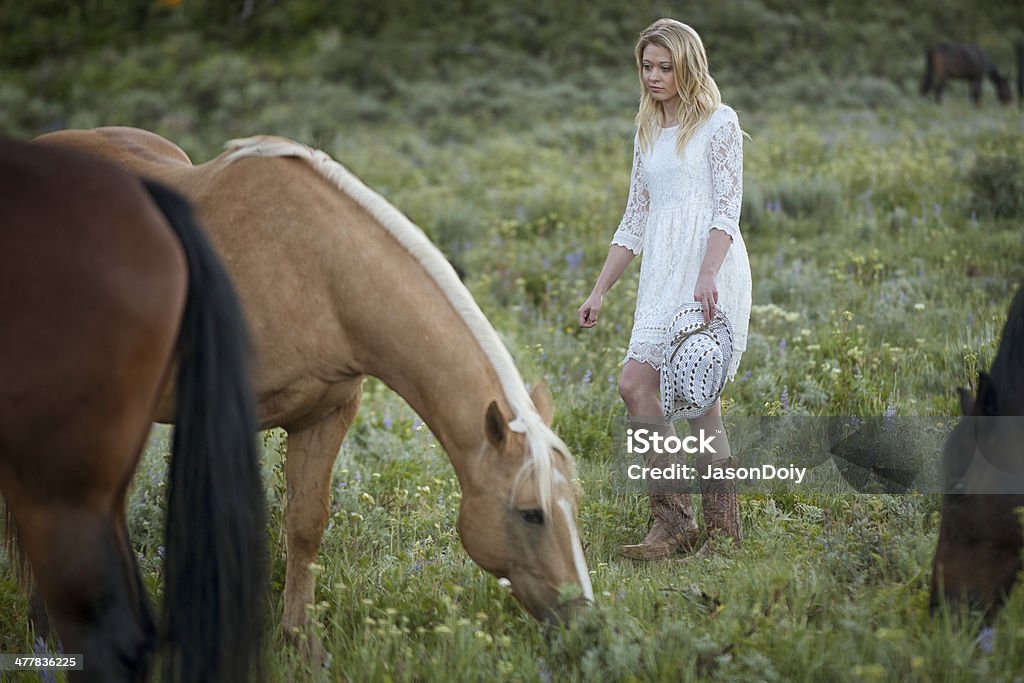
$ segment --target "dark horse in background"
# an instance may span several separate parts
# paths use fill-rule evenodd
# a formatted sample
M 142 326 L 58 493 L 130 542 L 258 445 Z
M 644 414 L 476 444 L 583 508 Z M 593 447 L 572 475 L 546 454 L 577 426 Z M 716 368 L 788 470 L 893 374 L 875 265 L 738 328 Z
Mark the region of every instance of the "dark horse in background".
M 989 373 L 980 372 L 976 397 L 961 389 L 963 418 L 947 439 L 944 456 L 945 491 L 938 544 L 934 560 L 931 587 L 931 604 L 934 609 L 945 599 L 948 604 L 964 601 L 972 608 L 983 610 L 986 623 L 990 623 L 1011 590 L 1022 567 L 1021 553 L 1024 533 L 1015 509 L 1024 505 L 1024 394 L 1024 289 L 1022 285 L 1014 296 L 998 350 Z
M 127 533 L 125 496 L 161 396 L 177 394 L 177 421 L 168 484 L 162 626 L 163 681 L 253 680 L 258 678 L 265 606 L 265 522 L 243 317 L 226 274 L 180 195 L 78 152 L 0 140 L 0 252 L 5 258 L 0 274 L 0 507 L 6 507 L 7 549 L 12 566 L 30 574 L 41 590 L 65 652 L 82 655 L 82 670 L 69 672 L 78 681 L 140 681 L 148 677 L 158 642 L 153 613 Z
M 979 104 L 983 79 L 987 77 L 994 83 L 999 101 L 1005 104 L 1011 101 L 1012 97 L 1009 79 L 1000 74 L 987 54 L 977 46 L 940 43 L 926 49 L 926 62 L 925 73 L 921 87 L 921 93 L 926 96 L 933 91 L 936 102 L 940 102 L 948 78 L 969 80 L 970 96 L 975 104 Z

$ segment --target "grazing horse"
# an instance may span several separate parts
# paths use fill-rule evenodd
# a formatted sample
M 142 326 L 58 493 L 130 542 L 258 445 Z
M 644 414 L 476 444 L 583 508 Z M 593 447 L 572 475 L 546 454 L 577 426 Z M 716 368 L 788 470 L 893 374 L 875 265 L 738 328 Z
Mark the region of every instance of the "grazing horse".
M 921 87 L 921 94 L 927 96 L 930 92 L 934 92 L 935 101 L 939 103 L 948 78 L 964 79 L 969 81 L 970 97 L 975 104 L 979 104 L 982 84 L 985 77 L 990 78 L 995 85 L 1000 102 L 1005 104 L 1011 101 L 1012 97 L 1009 79 L 1002 76 L 982 49 L 974 45 L 938 44 L 926 49 L 926 68 Z
M 986 621 L 991 621 L 1010 591 L 1022 566 L 1021 553 L 1024 536 L 1015 508 L 1024 506 L 1024 439 L 1024 362 L 1024 287 L 1020 287 L 1013 301 L 995 359 L 989 373 L 980 372 L 976 398 L 961 389 L 962 412 L 966 416 L 950 435 L 945 446 L 944 463 L 946 481 L 938 543 L 933 565 L 931 588 L 931 606 L 936 607 L 942 598 L 953 604 L 964 599 L 970 606 L 984 610 Z
M 283 427 L 289 435 L 285 462 L 287 562 L 282 626 L 288 634 L 309 624 L 305 606 L 314 600 L 314 579 L 309 566 L 316 558 L 328 517 L 332 467 L 360 401 L 364 376 L 376 376 L 403 397 L 431 429 L 450 458 L 463 492 L 457 526 L 466 551 L 483 569 L 510 582 L 512 593 L 533 617 L 546 621 L 567 618 L 593 596 L 577 526 L 572 455 L 551 429 L 551 399 L 543 382 L 529 395 L 508 351 L 442 254 L 404 215 L 328 155 L 283 138 L 259 137 L 233 141 L 226 153 L 196 167 L 175 144 L 144 130 L 118 127 L 50 133 L 37 141 L 85 149 L 175 187 L 193 200 L 215 246 L 231 272 L 253 332 L 256 355 L 254 382 L 261 428 Z M 567 603 L 559 592 L 563 586 L 576 587 L 579 597 Z
M 127 533 L 124 500 L 159 401 L 165 400 L 177 416 L 168 486 L 162 638 L 164 681 L 248 680 L 258 678 L 265 591 L 265 527 L 254 409 L 249 388 L 243 317 L 228 277 L 181 196 L 161 186 L 143 182 L 120 168 L 75 151 L 0 140 L 0 254 L 0 306 L 4 319 L 0 342 L 0 492 L 3 496 L 9 557 L 40 588 L 66 652 L 81 654 L 83 669 L 71 675 L 85 681 L 137 681 L 146 679 L 158 641 L 153 613 Z

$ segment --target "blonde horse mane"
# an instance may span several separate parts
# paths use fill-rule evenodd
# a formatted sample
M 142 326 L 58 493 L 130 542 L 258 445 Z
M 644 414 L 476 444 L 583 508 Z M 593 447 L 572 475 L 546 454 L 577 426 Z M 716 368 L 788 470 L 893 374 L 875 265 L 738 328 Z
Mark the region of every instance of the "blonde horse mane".
M 250 157 L 294 157 L 306 161 L 323 177 L 360 205 L 412 255 L 435 281 L 467 326 L 495 370 L 507 401 L 515 415 L 508 428 L 526 435 L 530 454 L 513 483 L 511 496 L 533 470 L 541 506 L 546 516 L 550 513 L 550 492 L 554 484 L 554 468 L 551 456 L 552 449 L 560 454 L 573 477 L 573 460 L 566 445 L 543 421 L 526 390 L 525 385 L 507 349 L 445 257 L 420 229 L 395 207 L 326 153 L 287 139 L 273 136 L 257 136 L 229 141 L 225 147 L 230 151 L 227 162 Z

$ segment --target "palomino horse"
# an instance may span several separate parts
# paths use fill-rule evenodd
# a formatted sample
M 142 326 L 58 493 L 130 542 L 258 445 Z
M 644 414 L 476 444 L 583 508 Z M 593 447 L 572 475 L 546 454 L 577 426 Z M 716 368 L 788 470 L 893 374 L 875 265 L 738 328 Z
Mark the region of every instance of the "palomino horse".
M 927 95 L 933 91 L 936 102 L 940 102 L 948 78 L 969 80 L 970 98 L 976 105 L 980 100 L 981 88 L 984 78 L 989 77 L 995 85 L 1000 102 L 1007 104 L 1012 98 L 1011 89 L 1009 80 L 1000 74 L 986 53 L 978 47 L 973 45 L 937 44 L 927 49 L 925 74 L 921 86 L 921 95 Z
M 0 334 L 0 490 L 6 502 L 7 547 L 13 565 L 25 571 L 25 561 L 45 599 L 66 652 L 83 655 L 78 681 L 135 681 L 147 678 L 157 639 L 153 614 L 127 534 L 124 498 L 161 396 L 178 417 L 168 483 L 164 602 L 165 681 L 247 680 L 258 676 L 265 573 L 265 523 L 252 398 L 248 383 L 242 314 L 226 274 L 180 195 L 160 186 L 146 183 L 110 164 L 70 150 L 0 140 L 0 251 L 6 258 L 0 273 L 0 305 L 5 333 Z M 164 388 L 169 381 L 177 383 L 176 395 Z
M 446 450 L 463 491 L 457 526 L 465 549 L 484 570 L 510 581 L 512 592 L 532 616 L 545 621 L 568 616 L 593 595 L 577 527 L 572 458 L 550 427 L 551 400 L 543 383 L 529 396 L 507 350 L 445 258 L 402 213 L 324 153 L 282 138 L 260 137 L 232 142 L 227 153 L 196 167 L 178 146 L 150 132 L 126 127 L 52 133 L 38 141 L 85 149 L 180 190 L 194 201 L 212 240 L 232 274 L 253 331 L 257 357 L 254 381 L 261 427 L 282 426 L 288 433 L 286 530 L 288 543 L 283 624 L 286 634 L 308 623 L 305 606 L 314 600 L 314 579 L 308 566 L 315 560 L 328 517 L 332 466 L 359 405 L 364 376 L 378 377 L 403 397 L 423 419 Z M 561 586 L 576 586 L 582 597 L 567 604 L 559 594 Z M 173 417 L 165 405 L 161 418 Z
M 991 621 L 1013 586 L 1021 568 L 1022 528 L 1014 509 L 1024 505 L 1024 436 L 1024 364 L 1024 289 L 1022 285 L 1013 300 L 997 353 L 989 373 L 980 373 L 976 399 L 961 389 L 963 419 L 950 435 L 945 448 L 944 463 L 947 491 L 944 495 L 940 531 L 933 567 L 931 602 L 933 609 L 943 598 L 954 603 L 964 599 L 970 606 L 984 609 L 986 621 Z

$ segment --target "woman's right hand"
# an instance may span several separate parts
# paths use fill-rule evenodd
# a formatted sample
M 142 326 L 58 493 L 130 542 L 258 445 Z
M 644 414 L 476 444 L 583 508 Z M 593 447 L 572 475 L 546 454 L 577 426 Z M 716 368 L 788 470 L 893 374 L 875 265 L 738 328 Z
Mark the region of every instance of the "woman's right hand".
M 592 328 L 597 324 L 598 316 L 603 300 L 603 295 L 592 293 L 578 311 L 578 317 L 579 327 L 584 328 Z

